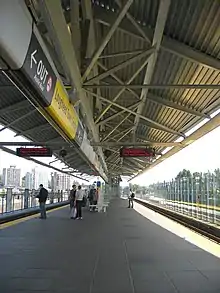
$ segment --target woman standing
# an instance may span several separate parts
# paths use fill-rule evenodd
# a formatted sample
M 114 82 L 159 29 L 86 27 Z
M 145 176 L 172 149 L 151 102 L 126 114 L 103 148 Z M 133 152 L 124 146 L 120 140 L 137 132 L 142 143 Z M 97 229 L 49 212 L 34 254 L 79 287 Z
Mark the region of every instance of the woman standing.
M 72 187 L 72 191 L 71 189 L 69 198 L 70 206 L 70 213 L 71 219 L 74 219 L 75 201 L 76 195 L 76 185 L 73 185 Z
M 82 218 L 82 212 L 83 196 L 83 192 L 80 185 L 79 187 L 78 185 L 78 190 L 76 191 L 75 202 L 76 208 L 77 210 L 76 219 L 81 220 Z

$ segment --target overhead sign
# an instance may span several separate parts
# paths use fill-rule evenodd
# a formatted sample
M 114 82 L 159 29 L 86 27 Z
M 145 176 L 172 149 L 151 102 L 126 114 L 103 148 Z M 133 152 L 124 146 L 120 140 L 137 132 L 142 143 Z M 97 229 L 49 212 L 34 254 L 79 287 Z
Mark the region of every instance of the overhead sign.
M 155 156 L 155 154 L 154 150 L 151 150 L 143 148 L 122 148 L 120 151 L 120 156 L 123 157 L 151 157 Z
M 74 108 L 71 103 L 70 103 L 67 95 L 60 81 L 58 80 L 57 80 L 55 89 L 51 104 L 46 108 L 47 111 L 68 136 L 71 140 L 75 138 L 78 124 L 78 117 L 76 112 Z
M 70 139 L 74 139 L 75 137 L 78 125 L 78 116 L 73 106 L 70 102 L 67 94 L 61 81 L 57 77 L 52 68 L 34 32 L 32 34 L 27 54 L 23 65 L 21 69 L 37 91 L 41 97 L 40 102 L 49 114 L 62 130 L 67 134 Z
M 53 96 L 57 78 L 53 71 L 50 64 L 43 51 L 43 50 L 34 33 L 32 33 L 31 39 L 25 60 L 22 69 L 26 75 L 43 99 L 45 106 L 50 105 Z
M 16 150 L 16 154 L 21 157 L 52 157 L 52 150 L 50 148 L 42 147 L 38 148 L 40 147 L 35 148 L 31 147 L 32 148 L 27 148 L 21 147 L 23 148 L 17 148 Z

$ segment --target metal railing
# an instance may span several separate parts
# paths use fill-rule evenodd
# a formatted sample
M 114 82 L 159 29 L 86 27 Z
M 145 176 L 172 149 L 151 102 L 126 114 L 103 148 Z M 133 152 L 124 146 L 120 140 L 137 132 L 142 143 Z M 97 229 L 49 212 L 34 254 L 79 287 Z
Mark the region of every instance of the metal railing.
M 191 177 L 177 178 L 170 182 L 166 182 L 155 184 L 149 186 L 144 194 L 136 192 L 136 197 L 165 208 L 205 222 L 217 225 L 220 225 L 220 179 L 213 174 L 200 174 L 196 177 Z
M 5 193 L 0 194 L 0 215 L 11 213 L 16 211 L 20 211 L 25 209 L 29 209 L 38 207 L 39 205 L 38 198 L 37 200 L 36 196 L 38 192 L 34 190 L 31 190 L 25 189 L 24 192 L 18 193 L 14 193 L 13 194 L 12 189 L 9 188 Z M 49 195 L 46 204 L 49 204 L 61 202 L 68 200 L 69 192 L 70 191 L 59 191 L 57 192 L 49 192 Z

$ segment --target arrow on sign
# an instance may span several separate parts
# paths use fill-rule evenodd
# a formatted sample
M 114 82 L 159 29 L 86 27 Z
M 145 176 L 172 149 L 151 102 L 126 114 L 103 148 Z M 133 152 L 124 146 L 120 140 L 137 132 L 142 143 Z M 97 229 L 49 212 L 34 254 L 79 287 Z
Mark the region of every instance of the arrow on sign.
M 34 56 L 37 52 L 37 48 L 31 55 L 31 66 L 30 67 L 32 68 L 33 61 L 36 65 L 37 63 L 37 62 Z

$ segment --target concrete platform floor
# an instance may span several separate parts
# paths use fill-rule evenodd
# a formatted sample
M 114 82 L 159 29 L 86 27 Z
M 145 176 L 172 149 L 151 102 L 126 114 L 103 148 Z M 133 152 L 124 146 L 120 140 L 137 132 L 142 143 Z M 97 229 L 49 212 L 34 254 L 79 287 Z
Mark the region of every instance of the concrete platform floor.
M 111 206 L 105 214 L 85 212 L 83 221 L 69 220 L 68 207 L 49 213 L 47 221 L 36 218 L 32 218 L 19 224 L 0 229 L 0 293 L 7 293 L 43 293 L 146 293 L 220 293 L 220 259 L 214 256 L 159 226 L 140 214 L 135 210 L 127 208 L 127 202 L 119 199 L 112 202 Z M 148 213 L 155 218 L 158 214 Z M 143 213 L 145 208 L 141 207 Z

